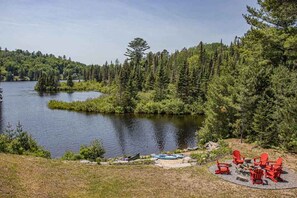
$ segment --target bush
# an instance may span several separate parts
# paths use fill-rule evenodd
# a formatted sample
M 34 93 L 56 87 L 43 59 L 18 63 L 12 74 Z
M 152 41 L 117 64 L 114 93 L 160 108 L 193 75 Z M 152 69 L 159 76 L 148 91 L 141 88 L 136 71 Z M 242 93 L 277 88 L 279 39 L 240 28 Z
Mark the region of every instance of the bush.
M 210 151 L 206 151 L 201 153 L 192 153 L 190 158 L 197 159 L 197 162 L 200 164 L 206 163 L 210 161 L 217 160 L 217 159 L 226 155 L 230 155 L 232 151 L 232 150 L 225 141 L 221 140 L 218 141 L 220 142 L 218 142 L 220 146 L 218 149 Z
M 63 160 L 79 160 L 84 159 L 92 161 L 97 161 L 95 162 L 99 163 L 104 160 L 103 157 L 103 156 L 105 153 L 105 151 L 102 145 L 101 141 L 97 140 L 92 141 L 90 145 L 89 146 L 85 145 L 81 145 L 79 153 L 75 153 L 71 151 L 66 151 L 62 157 L 60 158 Z
M 47 106 L 51 109 L 58 109 L 76 111 L 90 112 L 103 113 L 113 113 L 117 112 L 118 113 L 122 113 L 122 109 L 119 108 L 114 106 L 114 98 L 111 96 L 104 95 L 97 98 L 92 99 L 88 99 L 85 101 L 64 102 L 63 101 L 51 100 L 50 100 Z
M 40 146 L 37 143 L 28 132 L 23 131 L 22 126 L 19 122 L 15 129 L 14 130 L 10 124 L 9 123 L 3 134 L 0 135 L 0 152 L 15 154 L 19 154 L 22 155 L 22 154 L 38 156 L 39 157 L 50 158 L 51 156 L 50 152 L 45 150 Z
M 8 152 L 8 148 L 9 140 L 7 136 L 3 134 L 0 134 L 0 152 L 4 152 L 4 153 Z
M 96 161 L 97 158 L 102 158 L 105 153 L 105 151 L 102 145 L 101 141 L 97 140 L 93 140 L 89 146 L 83 145 L 81 146 L 80 151 L 80 155 L 85 159 L 93 161 Z
M 64 160 L 79 160 L 84 158 L 80 155 L 80 154 L 72 152 L 73 151 L 66 151 L 64 155 L 63 155 L 61 159 Z

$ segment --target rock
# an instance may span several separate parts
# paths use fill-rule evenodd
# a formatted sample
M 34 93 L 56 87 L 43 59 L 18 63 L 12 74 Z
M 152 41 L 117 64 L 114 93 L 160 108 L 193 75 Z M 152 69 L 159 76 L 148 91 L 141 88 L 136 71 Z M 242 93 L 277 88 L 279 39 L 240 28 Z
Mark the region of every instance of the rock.
M 97 162 L 91 162 L 88 164 L 93 165 L 97 165 Z
M 219 144 L 211 141 L 207 143 L 203 146 L 209 151 L 210 151 L 218 149 L 220 147 Z
M 198 147 L 194 147 L 190 148 L 190 147 L 186 149 L 189 151 L 193 151 L 198 150 Z
M 92 163 L 88 160 L 80 160 L 80 163 L 83 163 L 85 164 Z
M 100 162 L 101 165 L 109 165 L 109 162 Z
M 187 163 L 191 161 L 191 157 L 184 157 L 183 159 L 183 163 Z

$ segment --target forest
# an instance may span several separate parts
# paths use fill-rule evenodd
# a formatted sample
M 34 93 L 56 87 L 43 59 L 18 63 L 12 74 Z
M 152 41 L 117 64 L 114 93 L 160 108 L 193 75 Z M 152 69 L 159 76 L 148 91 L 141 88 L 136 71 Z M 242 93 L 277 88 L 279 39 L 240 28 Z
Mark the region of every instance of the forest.
M 4 50 L 0 51 L 1 61 L 1 74 L 5 72 L 5 79 L 10 80 L 10 74 L 18 75 L 22 80 L 26 75 L 30 80 L 39 79 L 35 89 L 40 91 L 51 90 L 56 90 L 62 85 L 64 90 L 70 90 L 81 89 L 87 83 L 98 83 L 98 89 L 106 94 L 101 97 L 81 102 L 74 102 L 70 103 L 52 100 L 48 104 L 50 108 L 90 112 L 113 113 L 185 114 L 205 114 L 205 120 L 202 128 L 197 131 L 197 137 L 200 144 L 210 141 L 216 141 L 222 138 L 230 138 L 235 137 L 258 143 L 261 147 L 279 147 L 292 152 L 297 152 L 297 4 L 295 0 L 258 0 L 259 8 L 247 7 L 247 13 L 243 16 L 251 27 L 243 37 L 235 37 L 233 42 L 228 45 L 221 42 L 207 44 L 202 42 L 195 46 L 171 53 L 166 50 L 156 53 L 148 52 L 150 45 L 142 38 L 136 38 L 128 44 L 126 53 L 127 59 L 122 63 L 117 61 L 100 65 L 93 65 L 87 66 L 64 59 L 43 55 L 37 58 L 32 54 L 22 55 L 27 52 L 8 52 Z M 79 77 L 80 75 L 85 81 L 72 84 L 72 79 Z M 67 80 L 66 85 L 57 83 L 62 77 Z M 30 62 L 35 63 L 31 67 Z M 12 64 L 18 62 L 22 64 Z M 27 71 L 22 74 L 23 70 Z
M 29 52 L 28 50 L 24 50 L 18 49 L 10 52 L 7 48 L 2 49 L 0 46 L 0 81 L 26 81 L 28 80 L 32 81 L 36 81 L 44 74 L 51 75 L 57 77 L 57 80 L 62 79 L 66 79 L 70 73 L 74 78 L 78 78 L 82 75 L 82 70 L 86 65 L 81 63 L 72 61 L 70 57 L 67 59 L 65 55 L 56 57 L 55 55 L 51 54 L 43 54 L 39 51 L 35 52 Z

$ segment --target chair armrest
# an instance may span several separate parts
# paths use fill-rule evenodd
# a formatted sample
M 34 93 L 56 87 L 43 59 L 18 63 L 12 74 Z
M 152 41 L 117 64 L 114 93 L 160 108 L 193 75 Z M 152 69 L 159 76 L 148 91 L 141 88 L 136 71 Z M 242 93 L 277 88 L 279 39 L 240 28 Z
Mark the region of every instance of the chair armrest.
M 260 159 L 260 156 L 258 156 L 254 158 L 254 161 L 256 161 L 256 159 Z
M 223 163 L 219 163 L 219 166 L 225 167 L 229 167 L 229 164 Z
M 229 168 L 230 164 L 226 163 L 219 163 L 220 166 L 228 166 Z
M 273 168 L 273 166 L 271 165 L 269 165 L 265 167 L 266 172 L 267 171 L 271 171 Z
M 276 161 L 267 161 L 267 163 L 276 163 Z

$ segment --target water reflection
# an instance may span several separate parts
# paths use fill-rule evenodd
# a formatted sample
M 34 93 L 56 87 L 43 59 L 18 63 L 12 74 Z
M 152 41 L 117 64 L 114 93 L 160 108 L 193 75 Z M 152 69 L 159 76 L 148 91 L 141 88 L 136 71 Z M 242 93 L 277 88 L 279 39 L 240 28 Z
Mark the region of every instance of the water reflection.
M 155 138 L 159 151 L 163 151 L 164 150 L 165 142 L 165 132 L 164 123 L 163 123 L 160 121 L 155 121 L 150 123 L 154 124 L 153 125 L 154 133 Z
M 113 118 L 110 118 L 110 120 L 113 126 L 114 130 L 116 133 L 117 140 L 119 145 L 120 145 L 121 150 L 121 154 L 124 155 L 126 153 L 125 144 L 126 144 L 125 141 L 125 130 L 127 127 L 125 122 L 123 122 L 125 121 L 116 117 Z
M 61 157 L 66 150 L 79 151 L 80 145 L 84 144 L 88 144 L 95 139 L 101 139 L 106 152 L 105 157 L 113 157 L 126 154 L 130 155 L 136 153 L 147 154 L 187 147 L 195 146 L 195 132 L 201 125 L 203 117 L 183 116 L 155 115 L 137 115 L 131 114 L 120 115 L 90 114 L 59 110 L 52 110 L 47 107 L 48 101 L 53 99 L 57 100 L 70 101 L 85 100 L 89 98 L 97 97 L 101 94 L 97 92 L 76 92 L 70 93 L 62 92 L 54 94 L 43 94 L 39 96 L 34 90 L 35 82 L 19 82 L 14 83 L 0 83 L 4 90 L 4 99 L 3 104 L 0 104 L 0 122 L 1 126 L 0 130 L 3 130 L 3 123 L 11 122 L 14 126 L 20 120 L 25 130 L 29 131 L 38 142 L 47 149 L 51 151 L 53 157 Z
M 195 133 L 198 127 L 202 121 L 202 117 L 184 116 L 153 115 L 136 115 L 130 114 L 128 115 L 106 115 L 112 124 L 118 144 L 120 147 L 121 152 L 120 155 L 138 153 L 147 154 L 155 152 L 160 152 L 166 150 L 172 150 L 176 148 L 185 148 L 195 146 Z

